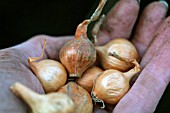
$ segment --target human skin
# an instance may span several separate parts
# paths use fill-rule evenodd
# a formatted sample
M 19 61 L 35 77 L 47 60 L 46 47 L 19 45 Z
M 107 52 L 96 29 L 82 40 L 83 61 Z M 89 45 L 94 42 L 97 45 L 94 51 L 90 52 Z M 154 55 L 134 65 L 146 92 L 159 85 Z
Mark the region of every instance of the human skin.
M 124 113 L 125 110 L 128 113 L 153 113 L 170 80 L 170 73 L 169 69 L 170 65 L 170 61 L 168 59 L 170 52 L 170 35 L 170 17 L 164 17 L 167 11 L 167 7 L 161 2 L 157 2 L 153 4 L 159 4 L 154 8 L 161 10 L 162 13 L 158 13 L 162 16 L 160 20 L 156 22 L 158 18 L 157 16 L 151 16 L 151 17 L 155 23 L 153 27 L 157 26 L 159 28 L 154 30 L 149 34 L 149 38 L 143 38 L 144 34 L 141 33 L 140 36 L 130 39 L 136 47 L 141 56 L 141 60 L 140 64 L 142 68 L 142 70 L 137 79 L 129 91 L 119 102 L 116 106 L 109 105 L 104 109 L 97 108 L 93 113 L 111 113 L 109 112 L 118 113 Z M 69 40 L 73 39 L 73 36 L 59 37 L 53 37 L 45 35 L 38 35 L 33 37 L 27 41 L 13 47 L 7 48 L 0 51 L 0 90 L 1 88 L 0 97 L 0 113 L 26 113 L 29 108 L 22 100 L 17 97 L 10 91 L 9 87 L 17 81 L 29 87 L 39 93 L 45 93 L 40 83 L 31 70 L 28 61 L 28 57 L 35 57 L 40 56 L 42 51 L 45 37 L 47 40 L 47 44 L 45 52 L 43 59 L 50 59 L 59 60 L 59 51 L 62 45 Z M 120 5 L 125 4 L 130 2 L 131 7 L 134 12 L 133 15 L 126 15 L 119 23 L 119 15 L 126 9 L 122 9 L 117 6 L 116 9 L 111 10 L 105 20 L 97 37 L 98 41 L 97 45 L 102 45 L 110 41 L 111 39 L 120 37 L 123 38 L 130 38 L 131 35 L 136 36 L 136 34 L 131 34 L 138 14 L 139 8 L 137 0 L 120 0 L 121 4 Z M 150 26 L 153 24 L 147 24 L 145 25 L 141 25 L 141 29 L 145 30 L 146 26 Z M 108 23 L 116 21 L 116 28 L 114 23 L 110 24 Z M 141 23 L 146 19 L 141 19 L 139 23 Z M 136 33 L 142 32 L 138 30 L 136 27 Z M 149 18 L 145 16 L 150 14 L 145 14 L 143 18 Z M 148 29 L 144 32 L 150 32 Z M 127 18 L 131 20 L 132 21 L 127 21 Z M 122 24 L 122 22 L 126 22 L 126 24 Z M 152 9 L 148 8 L 149 12 Z M 139 48 L 144 47 L 142 50 Z M 115 13 L 121 13 L 116 15 Z M 146 40 L 141 42 L 140 40 Z M 123 10 L 121 11 L 115 11 L 118 10 Z M 136 18 L 131 18 L 135 16 Z M 111 27 L 113 29 L 108 29 Z

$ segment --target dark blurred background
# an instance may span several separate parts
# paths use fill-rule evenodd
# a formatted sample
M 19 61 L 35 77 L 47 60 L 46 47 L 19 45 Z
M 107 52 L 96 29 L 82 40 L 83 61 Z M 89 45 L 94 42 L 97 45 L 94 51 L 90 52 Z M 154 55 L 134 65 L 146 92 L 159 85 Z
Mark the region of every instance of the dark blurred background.
M 99 2 L 99 0 L 0 0 L 0 49 L 1 49 L 13 46 L 27 40 L 31 37 L 40 34 L 44 34 L 53 36 L 70 35 L 74 35 L 77 25 L 83 21 L 84 19 L 89 18 L 97 6 Z M 170 96 L 167 94 L 170 94 L 170 86 L 168 86 L 155 112 L 156 113 L 170 113 Z M 114 4 L 116 0 L 108 0 L 108 1 L 104 10 L 104 13 L 107 13 L 109 10 Z M 140 8 L 141 6 L 140 13 L 146 5 L 155 0 L 141 0 Z M 170 4 L 168 0 L 166 1 Z M 169 11 L 168 14 L 169 16 Z

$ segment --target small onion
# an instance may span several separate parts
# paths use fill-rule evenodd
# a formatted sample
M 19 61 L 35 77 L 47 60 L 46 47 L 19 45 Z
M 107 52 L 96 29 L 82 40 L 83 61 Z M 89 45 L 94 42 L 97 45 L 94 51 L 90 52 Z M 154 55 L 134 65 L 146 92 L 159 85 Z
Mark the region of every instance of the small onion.
M 28 61 L 32 70 L 41 83 L 46 93 L 53 92 L 57 91 L 61 86 L 65 85 L 67 78 L 67 73 L 64 67 L 60 62 L 53 60 L 48 59 L 37 62 L 38 60 L 42 59 L 43 56 L 46 43 L 46 39 L 44 42 L 44 46 L 43 51 L 41 57 L 37 58 L 33 58 L 29 57 Z
M 95 62 L 96 58 L 96 51 L 93 45 L 88 38 L 83 36 L 79 37 L 74 38 L 76 39 L 71 40 L 63 45 L 59 53 L 59 57 L 61 62 L 65 67 L 68 71 L 70 77 L 81 77 L 83 72 Z
M 59 93 L 50 93 L 46 95 L 42 95 L 37 93 L 33 91 L 27 87 L 19 83 L 15 83 L 11 88 L 12 92 L 24 100 L 30 107 L 32 111 L 31 113 L 75 113 L 75 105 L 71 98 L 68 95 Z
M 110 69 L 115 69 L 121 71 L 127 71 L 134 66 L 133 64 L 129 64 L 126 62 L 120 60 L 108 55 L 110 53 L 116 52 L 118 54 L 122 57 L 130 59 L 133 59 L 137 61 L 139 60 L 139 55 L 136 49 L 132 43 L 126 39 L 122 38 L 117 38 L 110 41 L 110 42 L 103 46 L 96 46 L 95 48 L 97 52 L 97 60 L 98 58 L 101 65 L 105 70 Z
M 137 61 L 135 60 L 130 60 L 124 59 L 125 61 L 129 61 L 129 63 L 133 63 L 135 66 L 131 69 L 128 71 L 123 73 L 123 72 L 113 69 L 109 69 L 104 71 L 96 80 L 94 84 L 93 90 L 92 93 L 92 98 L 94 101 L 95 102 L 100 102 L 104 103 L 105 102 L 109 104 L 116 104 L 128 91 L 130 87 L 130 83 L 129 85 L 130 80 L 134 75 L 140 71 L 140 67 Z M 122 59 L 121 57 L 117 57 L 120 59 L 120 58 Z M 103 106 L 104 108 L 104 105 Z
M 64 86 L 59 89 L 58 92 L 59 93 L 63 93 L 69 95 L 72 99 L 75 104 L 76 107 L 75 112 L 76 113 L 92 113 L 93 109 L 93 107 L 92 100 L 90 95 L 85 89 L 73 82 L 70 82 L 68 83 Z
M 102 69 L 96 66 L 92 66 L 89 68 L 83 73 L 81 78 L 77 78 L 76 81 L 76 83 L 85 89 L 90 93 L 91 93 L 93 87 L 93 83 L 96 77 L 102 73 L 104 71 Z
M 93 21 L 97 20 L 99 17 L 105 4 L 107 0 L 101 0 L 97 8 L 93 14 L 90 19 L 85 20 L 77 26 L 76 32 L 75 34 L 75 38 L 65 43 L 62 47 L 59 53 L 59 57 L 61 62 L 65 67 L 68 71 L 70 77 L 81 77 L 83 72 L 88 68 L 93 65 L 93 64 L 96 60 L 96 51 L 93 43 L 88 39 L 87 32 L 88 25 Z

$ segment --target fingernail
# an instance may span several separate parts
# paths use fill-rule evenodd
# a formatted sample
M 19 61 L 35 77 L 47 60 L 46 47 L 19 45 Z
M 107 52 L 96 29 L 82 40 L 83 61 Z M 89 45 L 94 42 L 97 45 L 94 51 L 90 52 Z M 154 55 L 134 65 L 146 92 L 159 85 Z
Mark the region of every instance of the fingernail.
M 169 7 L 168 3 L 164 0 L 160 0 L 160 2 L 164 4 L 167 8 Z
M 137 0 L 138 4 L 140 4 L 140 0 Z

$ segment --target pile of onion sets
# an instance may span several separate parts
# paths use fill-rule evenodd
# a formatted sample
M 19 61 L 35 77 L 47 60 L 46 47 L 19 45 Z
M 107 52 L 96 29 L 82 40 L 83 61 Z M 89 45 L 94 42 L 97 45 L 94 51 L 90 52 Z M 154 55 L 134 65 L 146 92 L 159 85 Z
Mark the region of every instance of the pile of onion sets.
M 40 57 L 29 57 L 28 62 L 32 71 L 37 78 L 40 82 L 45 92 L 45 95 L 38 94 L 26 86 L 19 83 L 15 83 L 11 88 L 12 92 L 24 100 L 30 107 L 33 113 L 92 113 L 93 111 L 94 105 L 100 103 L 102 109 L 104 108 L 106 103 L 114 105 L 118 103 L 123 96 L 129 91 L 130 87 L 129 83 L 132 77 L 140 71 L 139 59 L 139 55 L 135 47 L 131 42 L 126 39 L 122 38 L 116 38 L 116 37 L 109 42 L 105 45 L 101 46 L 96 46 L 93 40 L 98 41 L 95 39 L 90 40 L 87 35 L 87 29 L 89 24 L 94 21 L 98 20 L 97 27 L 98 28 L 102 21 L 104 16 L 100 16 L 103 8 L 107 0 L 101 0 L 97 8 L 93 14 L 90 19 L 85 20 L 81 23 L 78 26 L 75 34 L 75 38 L 65 43 L 61 48 L 59 54 L 59 59 L 58 61 L 50 59 L 42 59 L 45 53 L 45 49 L 48 44 L 48 40 L 44 39 L 44 45 Z M 95 65 L 95 62 L 99 62 L 99 65 Z M 94 28 L 95 30 L 99 30 L 99 29 Z

